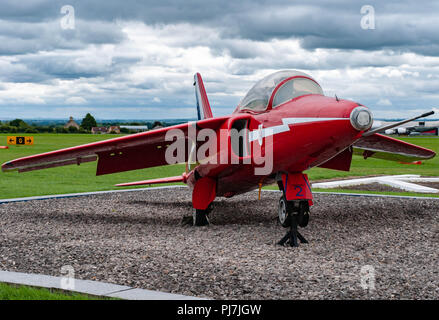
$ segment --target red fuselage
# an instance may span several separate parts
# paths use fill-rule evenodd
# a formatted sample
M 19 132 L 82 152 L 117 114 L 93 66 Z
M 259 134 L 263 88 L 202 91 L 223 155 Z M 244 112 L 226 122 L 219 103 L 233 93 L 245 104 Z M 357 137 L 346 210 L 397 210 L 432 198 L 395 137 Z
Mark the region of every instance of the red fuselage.
M 275 174 L 279 172 L 294 173 L 303 171 L 319 165 L 329 160 L 350 146 L 361 137 L 362 132 L 351 126 L 350 115 L 353 109 L 359 106 L 355 101 L 341 100 L 320 95 L 312 94 L 298 97 L 275 108 L 258 113 L 250 111 L 235 111 L 232 116 L 224 125 L 225 132 L 229 132 L 237 120 L 246 119 L 249 134 L 258 136 L 256 140 L 249 142 L 252 148 L 262 143 L 260 149 L 263 154 L 267 148 L 267 143 L 272 143 L 272 168 L 268 174 L 262 175 L 255 174 L 255 168 L 261 166 L 254 163 L 246 164 L 217 164 L 207 163 L 198 165 L 195 169 L 200 175 L 217 179 L 216 196 L 231 196 L 258 188 L 260 184 L 264 185 L 273 183 Z M 227 151 L 232 157 L 239 158 L 228 145 L 227 150 L 218 149 L 218 155 Z M 195 181 L 195 175 L 193 170 L 188 176 L 188 184 L 192 187 Z M 271 132 L 272 140 L 267 140 L 261 133 L 268 128 Z M 252 157 L 258 157 L 257 153 Z

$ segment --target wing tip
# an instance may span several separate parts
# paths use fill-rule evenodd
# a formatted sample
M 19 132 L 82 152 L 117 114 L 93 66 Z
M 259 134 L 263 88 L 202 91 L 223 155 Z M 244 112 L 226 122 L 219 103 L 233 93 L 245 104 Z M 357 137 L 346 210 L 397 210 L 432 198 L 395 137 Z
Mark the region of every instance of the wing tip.
M 7 162 L 3 164 L 2 164 L 1 168 L 3 172 L 13 171 L 17 169 L 15 168 L 14 168 L 13 164 L 10 160 L 9 162 Z

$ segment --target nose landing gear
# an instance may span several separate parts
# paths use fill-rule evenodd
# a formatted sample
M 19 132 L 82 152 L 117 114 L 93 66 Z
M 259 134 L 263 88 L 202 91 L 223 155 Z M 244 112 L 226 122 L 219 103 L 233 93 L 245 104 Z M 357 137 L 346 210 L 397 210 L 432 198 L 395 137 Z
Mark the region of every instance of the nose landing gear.
M 280 245 L 288 244 L 292 247 L 298 247 L 298 240 L 303 243 L 308 243 L 308 241 L 302 236 L 298 230 L 298 227 L 307 227 L 309 220 L 309 208 L 312 203 L 312 194 L 309 182 L 307 176 L 301 173 L 278 173 L 276 178 L 279 188 L 282 192 L 282 196 L 279 200 L 278 215 L 279 221 L 282 226 L 290 229 L 282 239 L 277 243 Z
M 298 230 L 298 226 L 302 227 L 306 227 L 308 223 L 309 219 L 309 208 L 308 201 L 287 201 L 283 194 L 279 201 L 278 216 L 279 214 L 279 221 L 283 227 L 290 228 L 290 229 L 285 235 L 277 244 L 282 245 L 288 244 L 292 247 L 298 247 L 298 238 L 301 243 L 308 243 L 308 241 L 302 236 Z

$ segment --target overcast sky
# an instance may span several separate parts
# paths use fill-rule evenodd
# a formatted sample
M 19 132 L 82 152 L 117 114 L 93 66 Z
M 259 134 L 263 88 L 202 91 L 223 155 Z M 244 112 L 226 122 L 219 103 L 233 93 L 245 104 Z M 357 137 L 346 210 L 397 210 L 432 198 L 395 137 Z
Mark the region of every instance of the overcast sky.
M 272 72 L 285 69 L 295 69 L 308 73 L 320 83 L 326 95 L 355 100 L 371 108 L 376 118 L 400 118 L 439 108 L 439 1 L 309 1 L 274 0 L 266 1 L 195 1 L 191 0 L 169 1 L 104 0 L 82 1 L 32 0 L 0 0 L 0 118 L 82 118 L 88 111 L 100 119 L 196 118 L 193 78 L 195 71 L 202 74 L 215 117 L 231 113 L 255 81 Z

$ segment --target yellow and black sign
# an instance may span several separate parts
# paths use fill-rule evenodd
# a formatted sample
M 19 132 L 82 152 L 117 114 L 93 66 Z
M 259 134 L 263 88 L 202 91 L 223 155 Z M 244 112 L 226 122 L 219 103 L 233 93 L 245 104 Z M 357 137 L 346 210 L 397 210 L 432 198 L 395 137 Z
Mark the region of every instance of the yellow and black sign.
M 7 144 L 10 145 L 33 145 L 34 141 L 34 137 L 30 136 L 7 136 Z

